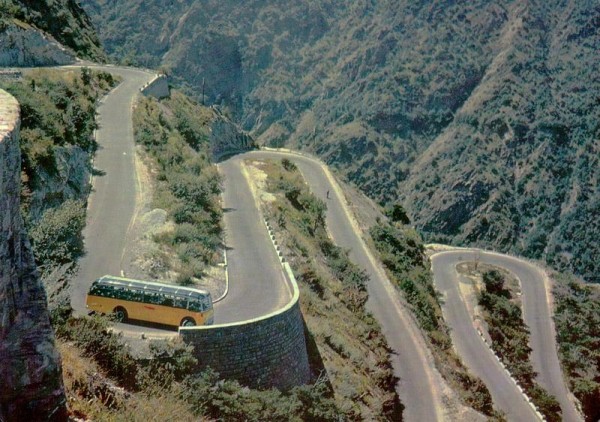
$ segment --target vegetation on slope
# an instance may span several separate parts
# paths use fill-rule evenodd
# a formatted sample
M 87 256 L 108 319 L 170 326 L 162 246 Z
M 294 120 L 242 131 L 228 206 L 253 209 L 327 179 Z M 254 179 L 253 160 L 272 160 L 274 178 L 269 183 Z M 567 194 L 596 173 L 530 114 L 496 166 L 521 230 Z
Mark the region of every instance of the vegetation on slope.
M 419 325 L 425 333 L 433 353 L 438 370 L 463 401 L 469 406 L 489 416 L 498 417 L 494 410 L 490 393 L 481 380 L 470 375 L 453 349 L 448 327 L 443 318 L 438 294 L 435 290 L 428 260 L 425 254 L 422 241 L 417 233 L 400 222 L 406 216 L 399 207 L 394 207 L 389 215 L 400 221 L 385 222 L 381 221 L 370 229 L 370 235 L 381 260 L 394 284 L 399 288 L 414 314 Z
M 50 34 L 59 42 L 75 51 L 80 58 L 101 61 L 106 57 L 96 33 L 88 16 L 76 0 L 0 0 L 0 33 L 15 19 L 28 23 Z
M 554 320 L 557 334 L 559 354 L 564 372 L 567 378 L 570 389 L 581 403 L 583 412 L 587 421 L 592 422 L 600 419 L 600 290 L 594 286 L 586 286 L 573 276 L 556 273 L 552 276 L 555 282 L 554 288 L 555 310 Z
M 267 175 L 265 184 L 258 187 L 272 194 L 264 204 L 267 218 L 273 225 L 277 239 L 297 278 L 301 293 L 301 306 L 306 325 L 311 367 L 314 378 L 325 377 L 329 382 L 339 411 L 346 420 L 400 420 L 402 408 L 395 390 L 396 381 L 391 364 L 389 348 L 377 322 L 364 306 L 368 298 L 366 289 L 367 275 L 350 261 L 347 252 L 333 244 L 326 231 L 325 222 L 326 204 L 311 193 L 297 168 L 291 161 L 284 159 L 281 164 L 271 161 L 250 163 L 254 171 L 261 172 Z M 253 180 L 264 180 L 258 176 Z
M 172 270 L 178 273 L 178 283 L 185 285 L 194 284 L 193 278 L 202 278 L 206 266 L 216 263 L 218 250 L 220 249 L 222 229 L 221 224 L 222 212 L 219 200 L 221 179 L 215 167 L 210 161 L 210 148 L 208 135 L 211 121 L 216 117 L 210 110 L 197 104 L 180 93 L 173 92 L 172 96 L 161 101 L 151 98 L 142 98 L 134 113 L 134 135 L 136 142 L 142 145 L 151 161 L 155 182 L 154 207 L 167 210 L 169 219 L 174 223 L 174 229 L 157 234 L 154 239 L 163 247 L 162 253 L 154 257 L 154 276 L 163 278 L 167 271 Z
M 536 375 L 530 360 L 531 349 L 528 345 L 529 341 L 529 331 L 523 321 L 521 308 L 515 302 L 510 290 L 505 287 L 505 280 L 503 274 L 496 270 L 483 272 L 484 288 L 478 294 L 478 302 L 484 311 L 483 315 L 488 326 L 488 331 L 492 341 L 492 346 L 510 372 L 548 421 L 561 421 L 561 412 L 560 405 L 556 398 L 543 389 L 535 380 Z
M 21 81 L 1 82 L 0 87 L 8 91 L 18 100 L 21 110 L 21 133 L 20 142 L 22 165 L 22 182 L 21 197 L 22 211 L 33 246 L 36 262 L 44 275 L 58 266 L 72 262 L 84 252 L 81 234 L 85 221 L 85 207 L 89 186 L 88 175 L 91 171 L 90 159 L 96 148 L 93 131 L 96 127 L 95 116 L 98 99 L 118 83 L 110 74 L 83 69 L 68 71 L 35 70 L 29 73 Z
M 108 51 L 119 58 L 151 66 L 163 65 L 199 95 L 204 80 L 208 102 L 228 105 L 244 126 L 269 145 L 288 145 L 312 150 L 340 169 L 372 198 L 386 203 L 400 199 L 418 229 L 431 238 L 519 253 L 545 260 L 557 268 L 573 270 L 590 281 L 599 281 L 598 218 L 600 199 L 598 101 L 599 81 L 594 72 L 600 38 L 600 6 L 584 1 L 571 2 L 566 9 L 561 1 L 483 1 L 466 2 L 391 0 L 363 1 L 301 0 L 291 4 L 277 0 L 236 2 L 206 1 L 165 3 L 157 0 L 86 0 L 84 5 L 95 21 Z
M 322 383 L 297 387 L 286 393 L 273 389 L 264 391 L 253 390 L 240 386 L 236 381 L 223 381 L 215 372 L 193 373 L 197 362 L 192 353 L 192 347 L 177 340 L 151 342 L 149 357 L 135 358 L 121 336 L 110 329 L 111 322 L 103 317 L 74 318 L 56 311 L 53 320 L 63 358 L 63 369 L 71 414 L 76 417 L 101 421 L 125 420 L 138 421 L 157 420 L 229 420 L 264 421 L 337 421 L 337 411 L 333 402 L 327 395 L 326 385 Z

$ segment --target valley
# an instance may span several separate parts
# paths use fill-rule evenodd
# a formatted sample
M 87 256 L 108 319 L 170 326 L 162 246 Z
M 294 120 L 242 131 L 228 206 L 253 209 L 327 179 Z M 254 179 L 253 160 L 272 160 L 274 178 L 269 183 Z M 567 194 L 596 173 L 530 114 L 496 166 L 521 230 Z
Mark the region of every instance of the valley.
M 241 126 L 266 146 L 292 148 L 314 153 L 383 205 L 399 202 L 427 240 L 488 248 L 542 260 L 556 269 L 574 272 L 588 281 L 597 282 L 598 228 L 598 161 L 599 151 L 596 94 L 600 88 L 593 71 L 600 39 L 598 30 L 599 8 L 588 1 L 570 1 L 568 7 L 559 1 L 493 2 L 479 1 L 465 5 L 434 1 L 415 4 L 408 0 L 298 2 L 292 6 L 280 1 L 218 2 L 174 2 L 164 9 L 161 1 L 121 0 L 84 0 L 83 7 L 90 15 L 109 54 L 116 60 L 147 66 L 161 66 L 198 99 L 203 91 L 207 102 L 227 108 Z M 153 36 L 145 37 L 135 26 L 139 20 L 151 25 Z
M 0 84 L 22 103 L 16 122 L 0 143 L 10 167 L 0 167 L 0 182 L 21 180 L 21 193 L 11 188 L 0 192 L 1 200 L 24 215 L 3 220 L 0 259 L 12 269 L 0 274 L 0 305 L 16 294 L 28 309 L 26 289 L 35 290 L 44 282 L 50 304 L 41 288 L 35 302 L 47 331 L 38 340 L 51 360 L 36 362 L 41 369 L 2 368 L 10 381 L 0 392 L 0 421 L 17 421 L 31 409 L 10 402 L 11 383 L 28 370 L 52 372 L 53 398 L 61 410 L 38 416 L 56 421 L 71 417 L 96 420 L 148 420 L 150 407 L 165 401 L 160 418 L 190 420 L 595 421 L 600 413 L 600 384 L 597 280 L 600 148 L 595 94 L 600 87 L 593 71 L 600 40 L 600 8 L 585 1 L 476 2 L 468 5 L 394 0 L 347 2 L 214 1 L 94 0 L 48 2 L 49 15 L 57 14 L 69 31 L 61 31 L 26 0 L 8 0 L 0 6 L 0 39 L 17 39 L 1 56 L 8 60 L 23 46 L 18 65 L 71 64 L 54 69 L 10 71 Z M 91 282 L 106 273 L 205 289 L 214 296 L 214 325 L 174 327 L 116 322 L 103 316 L 89 316 L 84 302 Z M 476 272 L 479 262 L 506 273 L 515 290 Z M 14 359 L 15 339 L 3 325 L 0 359 Z M 26 277 L 13 268 L 15 254 L 30 253 L 29 269 Z M 10 317 L 16 331 L 30 332 L 13 303 Z M 484 281 L 465 290 L 464 265 Z M 502 355 L 507 346 L 526 354 L 521 363 Z M 32 404 L 44 406 L 43 389 L 31 388 Z M 13 165 L 15 139 L 23 152 L 21 167 Z M 13 252 L 13 230 L 25 239 Z

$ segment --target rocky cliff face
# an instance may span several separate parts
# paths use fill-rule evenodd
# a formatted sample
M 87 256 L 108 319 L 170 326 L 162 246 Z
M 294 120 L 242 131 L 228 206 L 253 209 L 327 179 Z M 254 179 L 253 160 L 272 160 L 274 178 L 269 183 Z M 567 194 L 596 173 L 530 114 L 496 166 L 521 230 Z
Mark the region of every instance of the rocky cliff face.
M 210 138 L 210 142 L 212 149 L 213 157 L 218 158 L 230 153 L 252 149 L 257 146 L 253 138 L 243 131 L 235 124 L 230 120 L 219 112 L 218 108 L 212 108 L 215 113 L 215 117 L 211 125 Z
M 13 24 L 0 33 L 0 66 L 7 67 L 29 67 L 70 64 L 75 61 L 75 54 L 66 49 L 50 37 L 42 32 L 34 29 L 26 25 L 20 26 Z
M 60 358 L 54 344 L 54 336 L 50 323 L 47 309 L 45 292 L 38 277 L 31 249 L 24 229 L 20 211 L 19 193 L 20 189 L 19 108 L 15 99 L 0 89 L 0 373 L 0 420 L 7 421 L 40 420 L 66 420 L 65 396 L 62 384 Z
M 40 30 L 46 39 L 48 33 L 60 43 L 76 52 L 78 57 L 101 62 L 105 57 L 94 29 L 88 17 L 80 6 L 78 0 L 3 0 L 0 5 L 0 33 L 4 32 L 7 28 L 13 32 L 16 26 L 32 32 Z

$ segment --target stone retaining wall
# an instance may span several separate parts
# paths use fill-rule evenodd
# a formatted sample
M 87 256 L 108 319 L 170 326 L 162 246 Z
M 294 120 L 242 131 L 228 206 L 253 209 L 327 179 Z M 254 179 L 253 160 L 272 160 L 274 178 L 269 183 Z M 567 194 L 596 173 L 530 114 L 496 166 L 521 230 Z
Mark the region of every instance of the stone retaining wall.
M 180 328 L 179 332 L 184 341 L 194 346 L 200 370 L 210 367 L 224 378 L 238 380 L 241 384 L 255 388 L 266 388 L 275 387 L 282 390 L 287 390 L 295 386 L 310 382 L 310 373 L 304 333 L 304 324 L 299 305 L 299 291 L 296 281 L 288 264 L 284 262 L 283 266 L 293 291 L 293 296 L 290 302 L 282 309 L 266 316 L 243 322 L 211 326 Z

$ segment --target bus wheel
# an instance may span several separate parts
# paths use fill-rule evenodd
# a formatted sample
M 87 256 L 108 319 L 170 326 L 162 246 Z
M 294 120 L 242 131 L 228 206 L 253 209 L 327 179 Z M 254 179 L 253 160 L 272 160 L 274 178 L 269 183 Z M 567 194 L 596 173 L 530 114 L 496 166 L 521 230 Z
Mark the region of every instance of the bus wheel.
M 196 326 L 196 323 L 193 318 L 187 317 L 183 319 L 181 323 L 181 326 L 187 327 Z
M 115 317 L 118 322 L 123 322 L 127 321 L 128 315 L 126 310 L 122 307 L 116 307 L 113 311 L 113 313 Z

